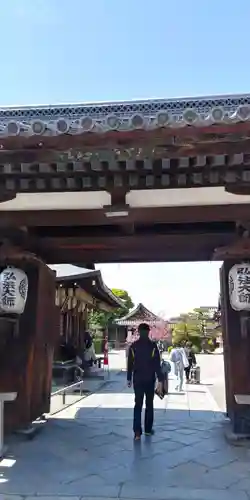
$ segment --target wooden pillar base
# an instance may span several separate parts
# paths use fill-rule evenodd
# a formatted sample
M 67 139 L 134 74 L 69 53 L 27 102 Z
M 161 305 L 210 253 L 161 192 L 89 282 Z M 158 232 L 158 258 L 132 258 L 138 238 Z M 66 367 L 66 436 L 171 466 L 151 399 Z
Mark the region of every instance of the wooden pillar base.
M 230 418 L 232 426 L 232 430 L 235 435 L 239 435 L 248 436 L 250 437 L 250 407 L 245 405 L 243 406 L 237 405 L 237 409 L 232 411 L 231 414 Z

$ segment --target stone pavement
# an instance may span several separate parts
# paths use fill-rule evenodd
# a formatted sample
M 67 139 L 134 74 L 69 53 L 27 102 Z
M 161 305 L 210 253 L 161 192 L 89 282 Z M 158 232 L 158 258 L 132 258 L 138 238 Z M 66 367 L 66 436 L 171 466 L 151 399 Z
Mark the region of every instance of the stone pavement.
M 99 500 L 113 499 L 200 500 L 250 500 L 250 449 L 230 446 L 224 439 L 225 420 L 204 386 L 190 386 L 185 394 L 177 394 L 173 391 L 174 379 L 170 384 L 170 396 L 165 400 L 155 399 L 155 426 L 156 434 L 151 438 L 142 437 L 141 442 L 133 442 L 131 428 L 133 397 L 132 391 L 126 388 L 125 372 L 116 372 L 97 393 L 93 394 L 50 418 L 44 429 L 31 441 L 12 439 L 9 444 L 9 456 L 0 463 L 0 499 L 15 499 L 26 498 L 36 500 L 59 498 Z

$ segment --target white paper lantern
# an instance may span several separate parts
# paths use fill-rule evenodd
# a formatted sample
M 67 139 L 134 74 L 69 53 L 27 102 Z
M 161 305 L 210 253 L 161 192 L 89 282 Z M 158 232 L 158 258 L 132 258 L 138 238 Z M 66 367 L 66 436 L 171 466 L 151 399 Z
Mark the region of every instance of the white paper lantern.
M 250 263 L 242 263 L 234 265 L 230 270 L 228 277 L 229 295 L 231 307 L 235 310 L 238 311 L 250 310 Z
M 23 270 L 13 267 L 8 267 L 2 271 L 0 275 L 0 311 L 4 313 L 15 314 L 23 314 L 27 298 L 28 290 L 28 278 L 26 274 Z

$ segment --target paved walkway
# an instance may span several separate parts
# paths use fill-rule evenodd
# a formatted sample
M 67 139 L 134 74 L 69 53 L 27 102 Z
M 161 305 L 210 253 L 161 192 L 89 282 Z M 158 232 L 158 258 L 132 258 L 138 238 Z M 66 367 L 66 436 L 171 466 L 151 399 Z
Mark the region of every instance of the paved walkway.
M 9 457 L 0 463 L 0 499 L 41 498 L 59 498 L 63 500 L 70 497 L 75 500 L 79 498 L 101 500 L 123 499 L 220 500 L 250 500 L 250 449 L 233 447 L 226 443 L 224 436 L 225 422 L 216 405 L 204 386 L 189 386 L 186 394 L 176 394 L 173 390 L 174 380 L 170 385 L 170 394 L 166 402 L 156 398 L 155 425 L 156 435 L 151 438 L 143 438 L 141 443 L 133 443 L 131 425 L 133 394 L 126 386 L 125 372 L 114 373 L 98 393 L 93 394 L 51 418 L 39 435 L 33 441 L 11 440 Z

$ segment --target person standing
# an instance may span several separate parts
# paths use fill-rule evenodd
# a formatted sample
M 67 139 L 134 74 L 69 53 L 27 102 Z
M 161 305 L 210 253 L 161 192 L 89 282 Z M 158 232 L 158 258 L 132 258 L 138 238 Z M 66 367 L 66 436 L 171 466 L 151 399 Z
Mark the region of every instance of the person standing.
M 174 365 L 174 372 L 177 378 L 178 382 L 176 388 L 177 392 L 181 392 L 183 391 L 184 371 L 189 365 L 189 364 L 184 348 L 180 347 L 176 346 L 178 347 L 173 348 L 171 352 L 170 359 L 171 363 L 172 361 Z
M 135 329 L 133 328 L 132 327 L 130 331 L 129 329 L 126 339 L 126 344 L 125 348 L 126 356 L 126 363 L 128 363 L 128 359 L 129 351 L 131 346 L 134 341 L 134 337 Z
M 185 351 L 188 361 L 189 365 L 185 368 L 186 382 L 187 383 L 189 383 L 190 379 L 190 372 L 192 368 L 192 367 L 196 365 L 196 359 L 192 346 L 193 345 L 189 342 L 187 342 L 185 347 Z
M 148 324 L 143 323 L 138 326 L 139 339 L 130 346 L 128 357 L 127 372 L 127 379 L 128 387 L 131 387 L 133 381 L 135 400 L 133 426 L 134 436 L 135 440 L 140 440 L 142 433 L 141 417 L 144 398 L 146 398 L 146 403 L 144 427 L 145 435 L 149 436 L 153 434 L 153 427 L 154 413 L 153 404 L 155 389 L 156 375 L 159 383 L 158 390 L 162 392 L 163 375 L 161 369 L 160 354 L 156 343 L 149 339 L 149 334 L 150 328 Z

